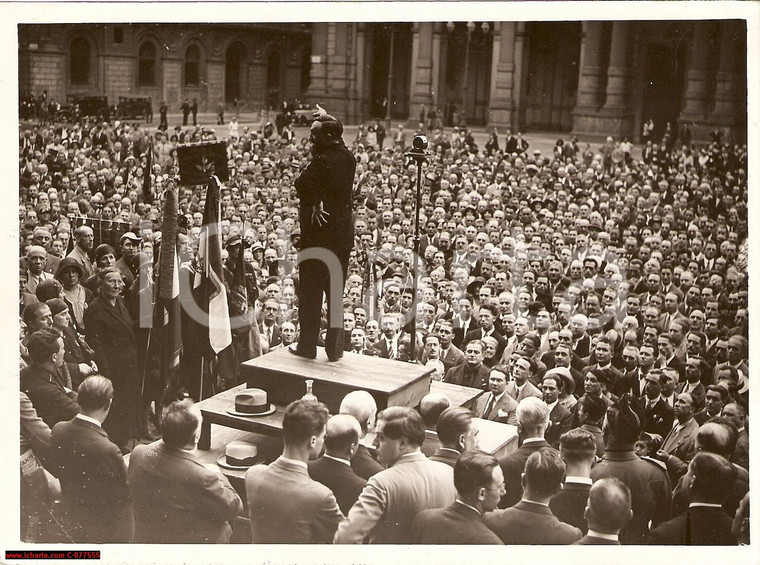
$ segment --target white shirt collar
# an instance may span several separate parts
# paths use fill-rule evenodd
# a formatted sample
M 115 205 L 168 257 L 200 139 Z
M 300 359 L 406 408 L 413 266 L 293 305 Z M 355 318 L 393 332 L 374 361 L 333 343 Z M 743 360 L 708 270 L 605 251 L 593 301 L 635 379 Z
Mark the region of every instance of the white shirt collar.
M 552 403 L 547 405 L 549 411 L 550 413 L 557 404 L 558 404 L 558 400 Z
M 457 503 L 461 505 L 471 509 L 476 512 L 480 515 L 482 515 L 482 512 L 476 508 L 464 502 L 457 498 L 454 503 Z
M 619 541 L 618 534 L 608 534 L 595 531 L 596 530 L 589 529 L 587 533 L 588 536 L 604 539 L 612 541 Z
M 592 485 L 592 481 L 590 477 L 574 476 L 569 475 L 565 477 L 565 484 L 570 483 L 581 484 Z
M 701 507 L 718 508 L 722 508 L 721 504 L 714 503 L 698 502 L 691 502 L 689 506 L 690 508 L 693 507 Z
M 329 459 L 340 462 L 350 467 L 352 463 L 348 460 L 331 456 L 325 453 L 323 457 Z
M 75 417 L 87 422 L 94 424 L 99 427 L 102 427 L 101 423 L 97 420 L 84 414 L 79 413 L 75 415 Z
M 528 443 L 543 442 L 546 440 L 542 437 L 535 437 L 533 438 L 527 438 L 523 440 L 523 445 L 527 444 Z

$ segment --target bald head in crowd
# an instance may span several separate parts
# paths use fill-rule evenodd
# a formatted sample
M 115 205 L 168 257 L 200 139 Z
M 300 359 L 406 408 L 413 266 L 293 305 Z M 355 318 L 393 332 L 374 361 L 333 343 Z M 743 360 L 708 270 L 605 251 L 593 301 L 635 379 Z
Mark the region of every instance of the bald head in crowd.
M 373 430 L 375 425 L 377 410 L 377 405 L 375 400 L 370 393 L 362 390 L 349 392 L 342 400 L 339 410 L 339 414 L 345 414 L 353 416 L 359 422 L 361 431 L 360 437 L 365 437 L 368 432 Z

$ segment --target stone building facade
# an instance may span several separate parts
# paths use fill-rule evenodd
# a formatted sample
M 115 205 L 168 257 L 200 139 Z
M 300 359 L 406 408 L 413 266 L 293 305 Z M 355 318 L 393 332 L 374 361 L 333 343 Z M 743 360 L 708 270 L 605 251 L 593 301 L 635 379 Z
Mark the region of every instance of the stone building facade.
M 688 124 L 695 139 L 707 138 L 710 132 L 720 128 L 726 140 L 745 141 L 747 117 L 747 28 L 745 20 L 700 21 L 353 23 L 334 22 L 298 24 L 19 25 L 20 90 L 65 99 L 66 95 L 105 94 L 114 101 L 119 96 L 151 96 L 156 104 L 163 98 L 175 109 L 184 97 L 197 98 L 202 109 L 213 110 L 218 99 L 254 110 L 298 97 L 322 103 L 350 124 L 376 117 L 390 117 L 416 127 L 422 108 L 438 107 L 449 125 L 454 117 L 471 125 L 517 130 L 609 134 L 638 140 L 643 124 L 652 118 L 657 136 L 669 121 L 674 128 Z
M 197 99 L 201 111 L 215 111 L 219 100 L 248 109 L 299 97 L 308 87 L 310 33 L 308 24 L 181 24 L 71 24 L 67 25 L 19 25 L 19 90 L 37 95 L 47 89 L 48 96 L 64 102 L 69 95 L 80 96 L 107 95 L 111 104 L 115 104 L 119 96 L 152 98 L 155 112 L 164 99 L 172 111 L 176 111 L 184 98 Z

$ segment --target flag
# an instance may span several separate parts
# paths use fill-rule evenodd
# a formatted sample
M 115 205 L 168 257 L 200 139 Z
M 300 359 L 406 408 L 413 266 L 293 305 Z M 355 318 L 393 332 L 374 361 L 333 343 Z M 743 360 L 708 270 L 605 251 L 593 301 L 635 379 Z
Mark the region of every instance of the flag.
M 157 306 L 163 310 L 163 323 L 161 353 L 161 378 L 164 388 L 168 385 L 173 386 L 177 384 L 182 343 L 180 315 L 179 282 L 179 265 L 176 245 L 178 230 L 178 209 L 176 189 L 172 188 L 165 191 L 165 199 L 162 230 L 162 238 L 159 252 L 158 295 Z
M 246 284 L 244 256 L 242 244 L 241 243 L 234 266 L 233 279 L 230 286 L 230 292 L 229 303 L 231 316 L 242 316 L 247 318 L 248 308 L 247 288 Z
M 219 197 L 220 189 L 219 179 L 215 176 L 210 180 L 206 195 L 204 214 L 199 241 L 198 258 L 199 267 L 196 273 L 193 285 L 194 289 L 199 289 L 204 299 L 202 306 L 208 305 L 208 317 L 209 345 L 216 355 L 232 343 L 232 338 L 226 289 L 224 285 L 222 258 L 222 250 L 219 226 L 219 220 L 221 213 L 221 205 Z
M 153 200 L 153 195 L 151 189 L 151 175 L 152 165 L 153 145 L 152 138 L 146 153 L 146 165 L 143 176 L 143 202 L 146 204 L 151 204 Z M 165 215 L 163 219 L 167 219 Z

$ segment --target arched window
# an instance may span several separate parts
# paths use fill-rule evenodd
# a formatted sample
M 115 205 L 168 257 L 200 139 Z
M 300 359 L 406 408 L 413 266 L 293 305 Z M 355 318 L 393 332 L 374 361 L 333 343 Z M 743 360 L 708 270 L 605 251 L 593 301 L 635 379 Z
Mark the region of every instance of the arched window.
M 89 41 L 80 37 L 74 39 L 71 44 L 70 51 L 70 80 L 72 84 L 88 84 L 90 76 L 90 45 Z
M 146 41 L 140 45 L 138 56 L 138 86 L 156 86 L 156 49 L 152 42 Z
M 190 87 L 200 85 L 200 50 L 196 45 L 192 45 L 187 48 L 185 55 L 185 70 L 184 85 Z

